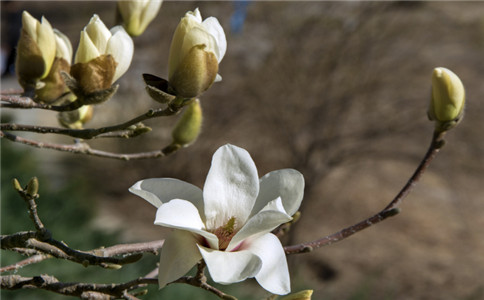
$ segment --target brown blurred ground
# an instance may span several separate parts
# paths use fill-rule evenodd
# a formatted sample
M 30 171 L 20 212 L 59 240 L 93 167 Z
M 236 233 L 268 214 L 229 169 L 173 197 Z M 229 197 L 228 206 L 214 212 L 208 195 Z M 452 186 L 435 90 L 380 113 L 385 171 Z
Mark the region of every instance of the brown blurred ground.
M 315 299 L 482 299 L 484 294 L 484 191 L 482 184 L 484 169 L 484 141 L 482 136 L 484 53 L 484 3 L 476 2 L 381 3 L 369 2 L 250 2 L 242 31 L 238 35 L 230 31 L 230 17 L 234 10 L 233 2 L 165 2 L 160 15 L 144 35 L 135 39 L 135 55 L 132 67 L 120 82 L 121 88 L 111 101 L 98 107 L 92 126 L 99 126 L 127 119 L 158 105 L 146 95 L 141 78 L 142 72 L 166 77 L 169 42 L 178 21 L 186 11 L 199 7 L 204 17 L 216 16 L 226 29 L 229 49 L 219 68 L 224 81 L 215 84 L 202 98 L 205 119 L 203 133 L 194 145 L 171 156 L 157 161 L 124 162 L 38 151 L 42 157 L 58 160 L 59 169 L 48 168 L 57 181 L 74 170 L 91 178 L 98 197 L 100 213 L 95 223 L 109 230 L 123 226 L 126 241 L 142 241 L 161 238 L 164 231 L 152 225 L 155 211 L 149 204 L 127 192 L 128 187 L 138 180 L 153 177 L 174 177 L 202 186 L 213 153 L 221 144 L 230 143 L 246 148 L 252 155 L 262 175 L 274 169 L 295 168 L 305 175 L 307 186 L 301 220 L 289 238 L 293 243 L 316 239 L 366 218 L 384 207 L 404 184 L 424 154 L 432 132 L 432 124 L 426 120 L 432 68 L 439 66 L 448 67 L 458 74 L 466 86 L 467 104 L 465 120 L 446 137 L 448 143 L 412 194 L 403 202 L 401 214 L 342 242 L 311 253 L 290 258 L 293 282 L 315 288 Z M 37 17 L 43 13 L 53 25 L 67 34 L 76 48 L 79 32 L 94 12 L 98 12 L 108 26 L 114 24 L 113 3 L 56 2 L 48 5 L 29 2 L 17 2 L 18 9 L 28 8 Z M 95 141 L 92 146 L 123 152 L 157 149 L 169 143 L 170 127 L 174 119 L 147 121 L 155 132 L 132 141 L 107 142 Z M 45 124 L 56 125 L 52 114 L 45 114 Z M 66 142 L 70 139 L 48 138 Z

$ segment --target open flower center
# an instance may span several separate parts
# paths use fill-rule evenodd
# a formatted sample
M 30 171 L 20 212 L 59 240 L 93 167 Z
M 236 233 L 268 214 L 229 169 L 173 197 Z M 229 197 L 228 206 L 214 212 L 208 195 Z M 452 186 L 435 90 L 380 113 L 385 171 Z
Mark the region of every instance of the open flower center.
M 226 224 L 219 227 L 213 232 L 218 238 L 219 242 L 219 250 L 225 250 L 229 244 L 232 238 L 237 232 L 238 231 L 236 227 L 236 219 L 235 217 L 231 217 L 227 222 Z

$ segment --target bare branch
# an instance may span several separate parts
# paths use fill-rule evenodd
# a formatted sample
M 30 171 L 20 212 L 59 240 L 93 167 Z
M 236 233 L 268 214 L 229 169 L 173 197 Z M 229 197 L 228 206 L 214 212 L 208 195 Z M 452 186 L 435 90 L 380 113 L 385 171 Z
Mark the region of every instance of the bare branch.
M 178 150 L 180 146 L 171 144 L 160 150 L 125 154 L 123 153 L 115 153 L 93 149 L 87 144 L 81 141 L 76 141 L 76 143 L 71 145 L 51 143 L 41 142 L 20 137 L 6 132 L 0 131 L 0 138 L 5 138 L 11 141 L 23 144 L 42 149 L 51 149 L 64 152 L 68 152 L 78 154 L 82 154 L 106 158 L 110 158 L 128 161 L 129 160 L 151 159 L 163 157 L 173 153 Z
M 286 254 L 292 254 L 305 253 L 321 247 L 329 245 L 342 240 L 360 231 L 399 213 L 399 206 L 403 200 L 413 189 L 421 177 L 444 144 L 443 138 L 446 132 L 434 132 L 430 145 L 424 157 L 414 173 L 394 199 L 381 211 L 373 216 L 340 231 L 314 241 L 284 247 Z
M 65 135 L 77 138 L 90 139 L 107 133 L 124 130 L 130 132 L 122 137 L 129 137 L 138 135 L 148 131 L 146 126 L 141 124 L 142 121 L 154 118 L 166 116 L 171 116 L 177 114 L 186 103 L 181 103 L 183 104 L 169 106 L 164 109 L 150 109 L 145 113 L 123 123 L 111 126 L 89 129 L 69 129 L 65 128 L 31 125 L 13 124 L 5 123 L 0 125 L 0 129 L 4 131 L 23 131 L 34 132 L 44 134 L 56 134 Z
M 16 271 L 21 268 L 25 266 L 37 263 L 49 258 L 51 257 L 48 255 L 42 254 L 38 254 L 13 264 L 0 268 L 0 273 L 11 271 Z
M 108 257 L 119 255 L 131 254 L 138 253 L 151 253 L 158 256 L 159 249 L 161 249 L 164 243 L 164 240 L 159 240 L 155 241 L 142 243 L 124 244 L 116 245 L 111 247 L 99 249 L 91 251 L 91 253 L 97 255 L 101 256 Z

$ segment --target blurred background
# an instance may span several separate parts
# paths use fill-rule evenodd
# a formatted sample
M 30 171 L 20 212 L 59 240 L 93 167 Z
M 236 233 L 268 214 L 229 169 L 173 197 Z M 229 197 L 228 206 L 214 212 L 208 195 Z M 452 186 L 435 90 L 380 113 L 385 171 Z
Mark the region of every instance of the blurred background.
M 294 168 L 303 173 L 306 183 L 301 219 L 282 243 L 291 244 L 317 239 L 360 221 L 381 210 L 396 194 L 412 174 L 430 143 L 434 125 L 426 117 L 433 67 L 447 67 L 458 75 L 466 86 L 467 106 L 464 121 L 447 135 L 447 143 L 417 187 L 404 201 L 401 214 L 338 243 L 307 254 L 288 257 L 294 291 L 306 288 L 314 289 L 314 299 L 482 299 L 484 295 L 484 191 L 483 86 L 484 62 L 484 2 L 277 2 L 239 1 L 213 2 L 164 2 L 160 13 L 144 34 L 134 39 L 135 52 L 131 68 L 119 81 L 120 89 L 110 101 L 96 107 L 92 128 L 123 122 L 160 105 L 148 97 L 140 74 L 149 73 L 166 78 L 169 48 L 173 32 L 186 11 L 199 7 L 203 18 L 216 16 L 227 34 L 228 50 L 218 70 L 224 80 L 212 86 L 201 98 L 204 115 L 203 132 L 195 144 L 168 157 L 156 160 L 121 161 L 35 149 L 1 140 L 2 234 L 33 229 L 21 199 L 14 193 L 10 181 L 16 176 L 24 185 L 31 176 L 38 176 L 41 184 L 39 206 L 40 216 L 56 238 L 83 250 L 125 242 L 140 242 L 163 238 L 167 231 L 153 224 L 155 209 L 145 201 L 129 193 L 128 188 L 138 180 L 155 177 L 174 177 L 202 187 L 214 152 L 221 145 L 230 143 L 247 149 L 256 163 L 260 176 L 277 169 Z M 108 27 L 114 26 L 116 2 L 32 2 L 2 1 L 2 56 L 7 58 L 16 44 L 15 39 L 20 29 L 22 10 L 28 10 L 36 19 L 44 15 L 50 23 L 68 36 L 76 50 L 80 32 L 96 12 Z M 64 281 L 122 282 L 145 274 L 152 270 L 158 258 L 146 256 L 141 263 L 119 271 L 107 271 L 92 267 L 85 269 L 70 263 L 49 262 L 19 270 L 22 275 L 51 274 Z M 131 140 L 97 140 L 88 142 L 93 148 L 126 153 L 161 149 L 171 142 L 170 134 L 177 117 L 147 121 L 153 132 Z M 1 121 L 57 126 L 55 112 L 15 111 L 3 109 Z M 197 299 L 215 299 L 212 295 L 185 285 L 174 285 L 159 292 L 153 287 L 146 299 L 165 297 L 171 300 L 195 292 Z M 268 294 L 252 280 L 221 289 L 244 299 L 260 299 Z M 39 291 L 2 292 L 7 299 L 29 295 L 38 299 L 52 299 L 52 294 Z M 73 142 L 71 138 L 18 133 L 23 137 L 68 144 Z M 2 89 L 20 87 L 7 66 L 2 77 Z M 18 259 L 2 251 L 2 266 Z

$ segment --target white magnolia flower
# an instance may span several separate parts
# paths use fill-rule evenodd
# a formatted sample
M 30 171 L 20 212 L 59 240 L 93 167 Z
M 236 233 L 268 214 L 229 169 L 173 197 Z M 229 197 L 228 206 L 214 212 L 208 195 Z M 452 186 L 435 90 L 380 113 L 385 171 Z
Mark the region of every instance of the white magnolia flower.
M 212 83 L 221 80 L 221 76 L 217 74 L 218 70 L 218 66 L 225 54 L 227 47 L 226 37 L 222 27 L 215 17 L 209 17 L 202 22 L 202 18 L 198 7 L 194 12 L 188 11 L 181 20 L 176 29 L 171 43 L 169 55 L 169 82 L 176 91 L 183 96 L 190 97 L 195 97 L 210 87 Z
M 98 16 L 99 15 L 94 15 L 88 24 L 81 33 L 80 42 L 75 57 L 75 63 L 86 63 L 104 54 L 109 54 L 113 56 L 114 60 L 117 64 L 112 82 L 114 82 L 122 76 L 126 72 L 130 65 L 134 51 L 134 45 L 132 40 L 122 26 L 116 26 L 109 30 Z
M 223 284 L 230 284 L 254 277 L 262 287 L 274 294 L 286 294 L 290 292 L 290 281 L 285 253 L 279 239 L 270 232 L 281 224 L 288 222 L 299 207 L 303 197 L 304 181 L 302 174 L 295 170 L 287 169 L 270 172 L 259 180 L 256 167 L 247 150 L 231 145 L 225 145 L 217 150 L 212 159 L 212 164 L 205 183 L 203 191 L 195 186 L 179 180 L 167 178 L 141 180 L 130 188 L 131 192 L 145 199 L 158 208 L 154 224 L 176 229 L 166 240 L 161 252 L 160 262 L 159 283 L 162 287 L 184 275 L 203 257 L 209 272 L 214 281 Z

